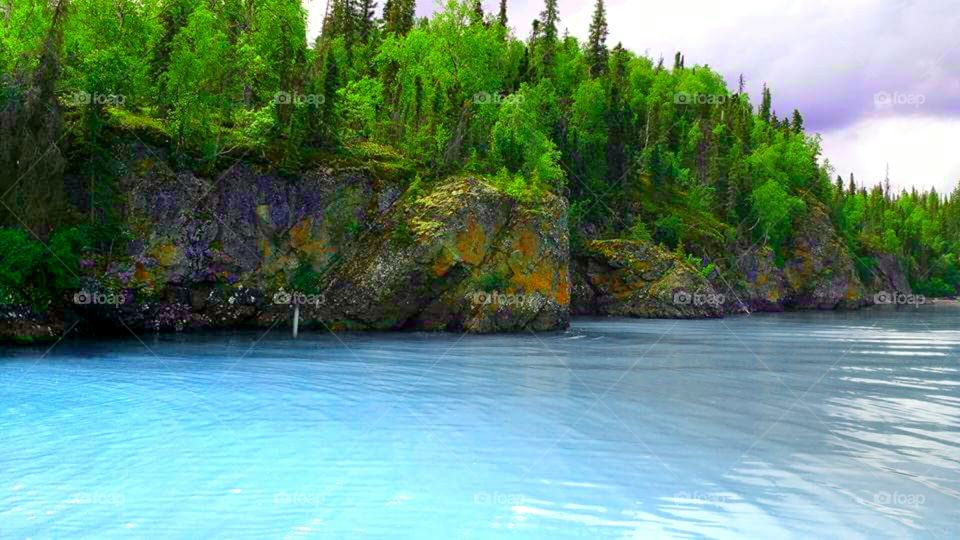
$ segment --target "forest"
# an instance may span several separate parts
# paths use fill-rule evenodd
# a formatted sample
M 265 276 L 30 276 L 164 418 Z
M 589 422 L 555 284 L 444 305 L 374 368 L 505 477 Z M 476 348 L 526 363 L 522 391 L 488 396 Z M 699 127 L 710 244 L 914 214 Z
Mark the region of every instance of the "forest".
M 110 253 L 128 233 L 117 215 L 110 140 L 120 130 L 166 145 L 182 166 L 213 177 L 236 159 L 255 160 L 290 174 L 331 156 L 383 152 L 398 154 L 416 169 L 415 186 L 428 186 L 463 173 L 482 177 L 511 196 L 532 203 L 549 191 L 567 197 L 573 250 L 584 239 L 650 239 L 685 256 L 709 272 L 724 265 L 738 247 L 767 244 L 781 261 L 795 227 L 816 205 L 829 215 L 863 275 L 871 273 L 877 254 L 891 253 L 901 261 L 916 292 L 931 296 L 954 296 L 960 286 L 960 186 L 951 194 L 914 190 L 895 192 L 888 179 L 841 179 L 822 155 L 820 138 L 805 131 L 802 111 L 778 111 L 770 86 L 755 101 L 745 91 L 743 78 L 729 86 L 718 73 L 677 53 L 672 59 L 648 58 L 609 42 L 605 2 L 598 0 L 585 43 L 566 33 L 556 0 L 547 0 L 525 35 L 516 35 L 509 25 L 506 0 L 490 13 L 477 1 L 448 0 L 431 18 L 416 18 L 414 0 L 331 0 L 318 39 L 308 42 L 305 10 L 299 0 L 0 0 L 0 304 L 52 301 L 77 286 L 75 274 L 87 252 Z

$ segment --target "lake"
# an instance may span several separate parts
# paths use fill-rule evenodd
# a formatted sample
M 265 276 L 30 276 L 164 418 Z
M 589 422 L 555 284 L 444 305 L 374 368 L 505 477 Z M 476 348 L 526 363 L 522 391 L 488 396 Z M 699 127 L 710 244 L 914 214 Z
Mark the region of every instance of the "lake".
M 296 342 L 284 331 L 142 337 L 98 342 L 67 339 L 53 348 L 0 349 L 0 537 L 284 538 L 958 538 L 960 528 L 960 307 L 950 304 L 854 312 L 768 314 L 704 321 L 579 319 L 564 333 L 499 336 L 432 334 L 302 334 Z

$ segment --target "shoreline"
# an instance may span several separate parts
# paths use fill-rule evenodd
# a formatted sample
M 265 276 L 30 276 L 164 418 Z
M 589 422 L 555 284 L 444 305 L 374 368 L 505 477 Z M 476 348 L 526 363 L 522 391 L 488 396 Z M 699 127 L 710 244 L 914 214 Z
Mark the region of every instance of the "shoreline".
M 43 323 L 27 319 L 0 321 L 0 348 L 25 348 L 51 345 L 67 339 L 117 341 L 130 337 L 132 333 L 113 332 L 87 333 L 76 330 L 82 321 L 78 320 L 72 323 Z M 708 317 L 686 318 L 611 316 L 596 314 L 571 315 L 567 327 L 534 332 L 548 334 L 554 332 L 565 332 L 576 320 L 586 320 L 683 321 L 721 320 L 727 317 L 741 317 L 762 314 L 831 313 L 852 313 L 874 308 L 898 310 L 901 306 L 873 304 L 855 308 L 760 310 L 747 313 L 740 311 L 724 313 L 722 317 Z M 289 325 L 276 325 L 269 329 L 259 326 L 248 325 L 220 328 L 190 328 L 179 331 L 160 331 L 132 334 L 137 337 L 148 335 L 159 336 L 184 336 L 188 335 L 207 336 L 243 332 L 281 331 L 288 334 L 292 332 L 292 318 Z M 305 328 L 301 326 L 300 335 L 307 335 L 332 333 L 367 334 L 402 334 L 406 333 L 445 334 L 453 335 L 457 332 L 442 330 L 431 331 L 420 329 L 400 330 L 360 329 L 333 329 L 312 324 Z M 929 306 L 960 306 L 960 298 L 933 298 L 920 305 Z M 478 336 L 495 336 L 527 333 L 521 330 L 513 332 L 471 333 Z M 29 327 L 35 332 L 31 335 L 16 335 L 9 331 L 16 327 L 22 328 Z M 920 306 L 902 306 L 916 309 Z M 65 334 L 61 328 L 68 328 Z

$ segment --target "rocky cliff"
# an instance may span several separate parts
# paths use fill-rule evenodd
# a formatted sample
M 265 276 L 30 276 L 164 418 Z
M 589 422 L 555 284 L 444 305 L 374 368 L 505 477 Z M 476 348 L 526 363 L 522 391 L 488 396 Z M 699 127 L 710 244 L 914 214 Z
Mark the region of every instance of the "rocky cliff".
M 839 240 L 824 209 L 814 205 L 798 225 L 784 261 L 778 263 L 768 246 L 736 246 L 729 261 L 713 271 L 649 242 L 589 239 L 571 260 L 565 199 L 547 193 L 535 202 L 520 202 L 479 177 L 455 177 L 424 185 L 387 150 L 376 151 L 360 163 L 319 160 L 294 178 L 240 160 L 211 177 L 176 167 L 162 149 L 138 142 L 119 145 L 115 150 L 119 175 L 117 209 L 128 235 L 115 238 L 114 256 L 97 256 L 81 261 L 82 290 L 42 314 L 17 306 L 0 310 L 0 341 L 56 340 L 67 327 L 84 332 L 175 331 L 240 327 L 289 328 L 296 308 L 303 328 L 323 330 L 440 330 L 482 333 L 565 329 L 572 315 L 625 316 L 647 318 L 701 318 L 756 311 L 853 308 L 870 304 L 874 290 L 909 291 L 901 269 L 894 258 L 880 256 L 872 278 L 864 285 L 845 246 Z
M 724 299 L 707 279 L 676 255 L 648 242 L 615 240 L 587 242 L 584 253 L 576 259 L 574 266 L 574 314 L 582 315 L 625 316 L 643 318 L 700 318 L 721 316 Z
M 121 174 L 118 207 L 131 237 L 121 238 L 126 256 L 93 258 L 83 262 L 82 292 L 66 302 L 63 320 L 79 321 L 78 329 L 98 332 L 155 331 L 249 327 L 290 327 L 297 306 L 302 328 L 366 330 L 426 329 L 482 333 L 561 329 L 569 323 L 569 251 L 565 199 L 548 194 L 535 203 L 521 203 L 477 177 L 453 178 L 408 190 L 409 175 L 386 175 L 374 168 L 316 166 L 298 178 L 285 177 L 241 161 L 211 179 L 173 168 L 161 149 L 138 143 L 118 147 Z M 47 324 L 35 315 L 18 313 L 4 318 L 4 335 L 44 338 L 55 336 L 64 323 Z

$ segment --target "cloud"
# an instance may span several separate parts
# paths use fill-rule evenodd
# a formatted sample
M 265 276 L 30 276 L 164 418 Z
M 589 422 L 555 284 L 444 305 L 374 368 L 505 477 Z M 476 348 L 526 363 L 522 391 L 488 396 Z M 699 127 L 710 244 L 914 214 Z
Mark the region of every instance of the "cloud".
M 916 186 L 935 187 L 939 193 L 951 193 L 960 178 L 960 160 L 955 159 L 957 144 L 960 139 L 960 120 L 956 119 L 927 116 L 917 114 L 910 116 L 894 116 L 864 119 L 848 127 L 824 134 L 823 139 L 826 155 L 846 183 L 852 171 L 855 175 L 858 184 L 875 185 L 883 180 L 889 163 L 892 185 L 898 189 Z M 834 156 L 842 156 L 843 160 L 837 160 Z

